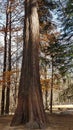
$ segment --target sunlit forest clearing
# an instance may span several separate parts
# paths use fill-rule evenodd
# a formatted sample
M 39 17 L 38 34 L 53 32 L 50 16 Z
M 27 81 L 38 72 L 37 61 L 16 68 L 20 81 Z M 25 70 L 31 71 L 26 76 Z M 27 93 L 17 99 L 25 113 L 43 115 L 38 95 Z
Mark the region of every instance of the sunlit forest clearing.
M 0 3 L 0 129 L 5 130 L 26 130 L 30 129 L 57 130 L 73 130 L 73 72 L 73 0 L 16 0 L 1 0 Z

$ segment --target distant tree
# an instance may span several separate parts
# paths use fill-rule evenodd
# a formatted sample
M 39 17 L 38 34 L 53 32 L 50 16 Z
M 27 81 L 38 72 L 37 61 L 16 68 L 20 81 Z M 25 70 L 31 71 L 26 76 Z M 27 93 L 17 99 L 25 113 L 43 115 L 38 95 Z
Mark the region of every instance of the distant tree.
M 11 7 L 12 3 L 10 1 L 10 5 L 8 6 L 9 10 L 8 12 L 9 16 L 9 27 L 8 25 L 9 29 L 9 39 L 8 43 L 9 41 L 8 46 L 8 66 L 7 71 L 10 72 L 11 72 L 11 30 L 12 32 L 11 27 L 11 15 L 12 17 L 11 13 L 12 15 Z M 10 98 L 10 91 L 11 79 L 11 75 L 8 75 L 7 84 L 6 98 L 6 102 L 5 113 L 8 114 L 9 112 Z
M 5 33 L 4 40 L 4 56 L 3 69 L 3 81 L 6 81 L 5 80 L 5 75 L 6 69 L 7 55 L 7 37 L 8 23 L 8 15 L 7 11 L 9 2 L 9 0 L 7 0 L 7 4 L 6 13 L 6 24 L 4 28 L 3 28 Z M 2 87 L 2 91 L 1 104 L 1 115 L 5 114 L 4 113 L 5 107 L 5 89 L 6 85 L 5 82 L 4 82 Z
M 15 1 L 7 0 L 8 1 L 4 1 L 2 4 L 2 8 L 3 6 L 4 10 L 0 12 L 4 15 L 4 18 L 6 14 L 6 19 L 3 19 L 3 26 L 0 22 L 1 27 L 0 30 L 0 34 L 3 33 L 4 38 L 5 36 L 4 41 L 4 45 L 5 43 L 4 47 L 3 52 L 4 50 L 4 61 L 5 67 L 4 67 L 5 69 L 3 71 L 3 77 L 0 78 L 2 78 L 1 80 L 2 86 L 6 86 L 4 87 L 2 87 L 2 96 L 1 107 L 2 105 L 3 103 L 4 105 L 4 106 L 3 110 L 2 107 L 1 110 L 6 111 L 4 112 L 8 113 L 9 109 L 10 102 L 9 104 L 10 97 L 9 99 L 10 95 L 9 97 L 10 93 L 10 85 L 12 82 L 11 83 L 13 73 L 12 75 L 11 73 L 11 66 L 12 64 L 12 69 L 15 69 L 15 64 L 17 63 L 15 63 L 17 59 L 18 63 L 19 61 L 19 60 L 22 55 L 20 56 L 19 56 L 21 52 L 21 51 L 18 52 L 20 52 L 17 58 L 16 60 L 16 55 L 16 52 L 19 50 L 15 51 L 16 46 L 16 42 L 14 40 L 17 36 L 16 35 L 17 30 L 18 31 L 21 31 L 21 34 L 20 34 L 22 38 L 22 32 L 21 19 L 22 16 L 22 20 L 23 19 L 22 15 L 20 16 L 18 16 L 18 11 L 21 15 L 20 6 L 24 7 L 22 5 L 23 1 L 21 2 L 18 1 L 20 0 Z M 11 41 L 11 36 L 12 38 L 12 44 Z M 20 48 L 21 50 L 22 46 L 22 44 Z M 12 45 L 12 50 L 11 47 L 11 43 Z M 22 39 L 21 40 L 20 42 L 22 42 Z M 15 42 L 15 46 L 14 43 L 14 41 Z M 11 9 L 11 13 L 10 11 Z M 12 32 L 12 36 L 11 34 Z M 6 60 L 5 58 L 6 56 Z M 5 90 L 6 88 L 6 92 Z M 22 9 L 23 11 L 23 8 Z M 19 26 L 16 26 L 17 25 Z M 2 43 L 3 45 L 3 42 Z M 2 56 L 3 58 L 3 55 Z M 7 96 L 4 96 L 5 95 Z M 6 100 L 6 103 L 5 102 Z M 5 105 L 6 104 L 6 107 Z

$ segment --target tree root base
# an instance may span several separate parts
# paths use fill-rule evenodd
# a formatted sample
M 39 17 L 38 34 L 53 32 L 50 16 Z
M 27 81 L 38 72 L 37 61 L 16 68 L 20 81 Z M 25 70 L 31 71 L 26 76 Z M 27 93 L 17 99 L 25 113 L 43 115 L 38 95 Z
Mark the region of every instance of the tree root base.
M 45 128 L 46 125 L 38 123 L 38 122 L 35 121 L 31 122 L 31 121 L 25 124 L 26 129 L 27 128 L 34 129 L 40 129 Z

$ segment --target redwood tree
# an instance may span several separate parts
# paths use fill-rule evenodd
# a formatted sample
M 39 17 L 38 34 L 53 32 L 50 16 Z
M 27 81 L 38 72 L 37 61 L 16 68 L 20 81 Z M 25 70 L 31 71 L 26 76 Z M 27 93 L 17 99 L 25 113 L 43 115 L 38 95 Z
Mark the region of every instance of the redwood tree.
M 21 75 L 19 87 L 18 102 L 17 108 L 15 112 L 15 114 L 12 120 L 11 125 L 11 126 L 18 125 L 23 124 L 21 123 L 27 124 L 28 127 L 37 128 L 41 128 L 44 123 L 45 125 L 46 120 L 45 118 L 45 114 L 43 106 L 42 95 L 40 83 L 39 66 L 39 23 L 37 9 L 37 0 L 26 0 L 25 3 L 25 10 L 24 33 L 24 37 L 23 54 L 23 59 L 22 64 Z

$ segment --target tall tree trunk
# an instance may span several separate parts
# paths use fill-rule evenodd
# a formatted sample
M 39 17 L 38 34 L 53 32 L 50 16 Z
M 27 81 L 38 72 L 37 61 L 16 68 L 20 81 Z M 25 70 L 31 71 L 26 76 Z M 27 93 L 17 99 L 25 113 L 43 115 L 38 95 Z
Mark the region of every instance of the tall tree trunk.
M 9 19 L 10 23 L 9 24 L 9 39 L 8 52 L 8 72 L 9 72 L 7 84 L 6 98 L 6 102 L 5 113 L 8 114 L 9 112 L 10 98 L 10 89 L 11 79 L 10 81 L 11 74 L 10 76 L 11 68 L 11 3 L 10 6 Z
M 53 56 L 51 56 L 52 58 L 52 73 L 51 82 L 51 86 L 50 99 L 50 112 L 52 115 L 52 111 L 53 99 L 53 76 L 54 70 L 53 66 L 54 68 L 53 63 Z
M 46 80 L 48 78 L 45 78 L 45 110 L 48 110 L 48 90 Z
M 22 67 L 21 74 L 19 89 L 18 102 L 17 108 L 14 116 L 11 123 L 12 127 L 14 125 L 18 125 L 22 123 L 27 123 L 27 126 L 30 127 L 34 128 L 38 128 L 42 127 L 43 123 L 44 125 L 46 121 L 45 118 L 45 114 L 43 106 L 42 95 L 40 83 L 39 68 L 39 24 L 37 10 L 37 4 L 36 0 L 26 0 L 25 3 L 25 36 L 24 43 Z
M 45 75 L 45 110 L 48 110 L 48 87 L 46 86 L 48 86 L 46 82 L 47 76 L 47 65 L 45 61 L 45 69 L 44 67 Z M 45 60 L 46 58 L 46 53 L 45 55 Z
M 18 87 L 18 84 L 19 72 L 16 72 L 15 85 L 14 100 L 16 106 L 17 100 L 16 99 Z M 19 35 L 18 37 L 18 33 L 17 31 L 17 35 L 16 48 L 17 49 L 16 56 L 16 71 L 18 71 L 19 67 L 19 63 L 17 59 L 18 57 L 18 43 L 19 43 L 18 39 Z
M 6 88 L 5 81 L 5 75 L 6 69 L 7 55 L 7 37 L 8 23 L 8 14 L 6 9 L 6 23 L 5 32 L 4 45 L 4 61 L 3 65 L 4 63 L 3 68 L 3 80 L 4 82 L 2 87 L 2 91 L 1 104 L 1 115 L 5 114 L 4 113 L 5 101 L 5 86 Z M 7 10 L 8 8 L 9 0 L 7 0 Z

